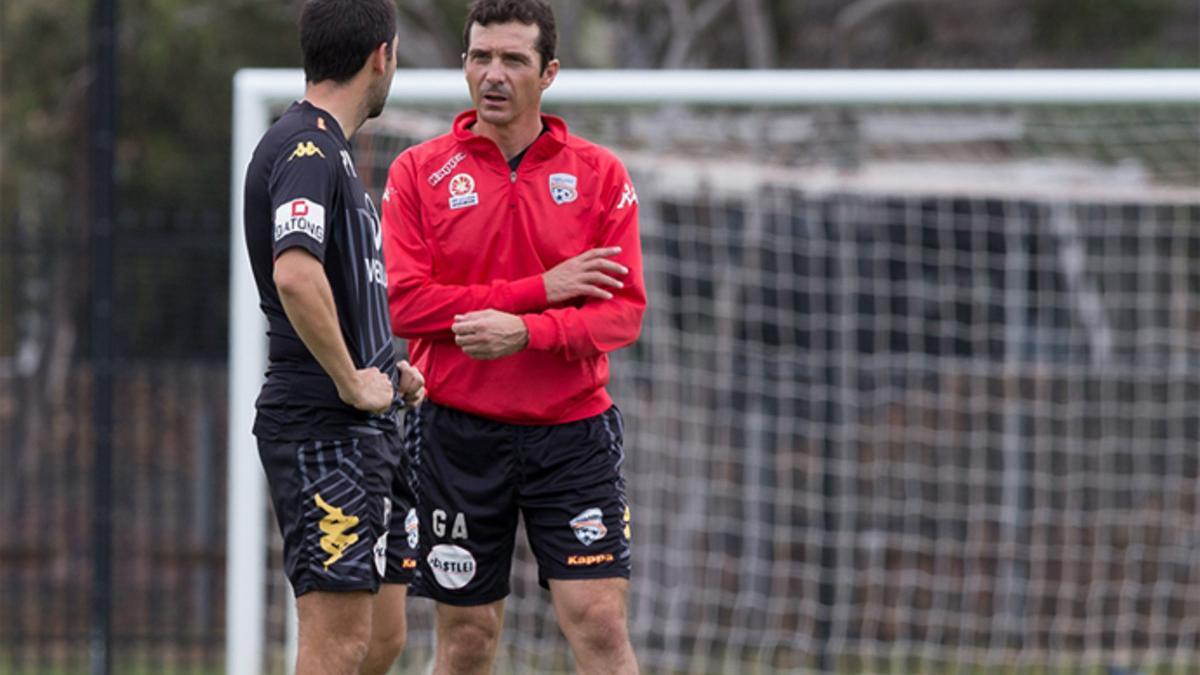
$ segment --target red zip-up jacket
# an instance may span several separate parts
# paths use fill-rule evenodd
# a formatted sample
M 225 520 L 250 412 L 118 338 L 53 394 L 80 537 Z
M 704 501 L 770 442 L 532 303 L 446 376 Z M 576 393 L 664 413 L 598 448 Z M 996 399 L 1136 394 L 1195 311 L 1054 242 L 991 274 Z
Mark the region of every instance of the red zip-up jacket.
M 458 115 L 450 133 L 406 150 L 391 164 L 383 204 L 383 225 L 391 319 L 394 334 L 409 340 L 410 357 L 424 375 L 430 401 L 502 422 L 539 425 L 564 423 L 600 414 L 613 404 L 605 388 L 610 378 L 607 353 L 633 343 L 639 335 L 646 302 L 637 219 L 637 196 L 626 169 L 610 151 L 569 134 L 566 124 L 558 117 L 543 115 L 545 132 L 530 146 L 516 172 L 511 171 L 496 143 L 471 131 L 477 115 L 472 110 Z M 590 299 L 549 306 L 542 274 L 565 260 L 595 247 L 621 246 L 622 252 L 613 259 L 630 269 L 609 300 Z M 455 343 L 451 328 L 455 314 L 491 308 L 521 316 L 529 332 L 529 346 L 515 355 L 488 361 L 471 359 Z

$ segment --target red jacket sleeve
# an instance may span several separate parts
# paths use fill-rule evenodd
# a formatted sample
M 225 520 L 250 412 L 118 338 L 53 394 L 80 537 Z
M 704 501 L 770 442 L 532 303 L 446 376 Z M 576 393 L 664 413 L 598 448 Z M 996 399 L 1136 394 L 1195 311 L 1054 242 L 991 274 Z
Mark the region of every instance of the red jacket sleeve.
M 389 308 L 393 333 L 405 339 L 452 338 L 451 326 L 455 315 L 478 310 L 493 308 L 512 313 L 541 310 L 547 306 L 545 287 L 540 274 L 512 281 L 495 281 L 489 284 L 463 285 L 448 285 L 435 283 L 433 255 L 427 244 L 426 225 L 422 218 L 417 188 L 415 167 L 411 153 L 404 153 L 395 160 L 390 169 L 382 207 L 384 250 L 388 274 Z
M 600 246 L 621 246 L 622 252 L 613 259 L 627 267 L 629 272 L 624 279 L 624 288 L 614 291 L 613 298 L 606 300 L 590 299 L 581 306 L 549 309 L 540 313 L 522 315 L 529 333 L 529 349 L 550 351 L 571 360 L 579 360 L 614 351 L 633 343 L 640 334 L 642 318 L 646 307 L 646 292 L 643 278 L 642 255 L 638 226 L 638 203 L 632 182 L 622 165 L 613 157 L 608 184 L 603 203 L 607 209 Z

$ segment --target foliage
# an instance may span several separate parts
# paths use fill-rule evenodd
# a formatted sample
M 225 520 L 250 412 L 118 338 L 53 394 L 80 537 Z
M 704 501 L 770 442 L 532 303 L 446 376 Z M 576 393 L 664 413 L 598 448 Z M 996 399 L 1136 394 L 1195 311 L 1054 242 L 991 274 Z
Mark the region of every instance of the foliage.
M 902 0 L 690 0 L 553 0 L 560 24 L 560 54 L 567 67 L 1040 67 L 1200 66 L 1200 7 L 1192 0 Z M 231 77 L 239 67 L 298 67 L 295 24 L 300 0 L 119 0 L 120 88 L 118 162 L 119 200 L 124 208 L 175 206 L 226 209 L 228 204 Z M 3 0 L 0 13 L 0 213 L 35 212 L 40 223 L 64 223 L 69 208 L 77 211 L 86 185 L 86 138 L 90 5 L 82 0 Z M 401 62 L 408 67 L 455 67 L 458 63 L 466 0 L 399 0 Z

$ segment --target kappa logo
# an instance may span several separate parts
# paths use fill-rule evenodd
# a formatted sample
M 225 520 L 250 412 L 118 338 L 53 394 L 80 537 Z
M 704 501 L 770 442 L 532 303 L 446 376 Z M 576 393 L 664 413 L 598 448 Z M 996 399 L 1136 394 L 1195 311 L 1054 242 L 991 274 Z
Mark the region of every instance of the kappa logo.
M 598 508 L 589 508 L 571 519 L 570 524 L 577 539 L 585 546 L 589 546 L 596 541 L 603 538 L 607 533 L 607 529 L 603 522 L 603 512 Z
M 575 175 L 564 173 L 556 173 L 549 176 L 549 190 L 552 197 L 557 205 L 562 205 L 572 203 L 578 198 L 577 185 L 577 179 Z
M 475 190 L 475 179 L 468 173 L 459 173 L 452 177 L 448 184 L 450 194 L 449 205 L 452 210 L 473 206 L 479 204 L 479 197 Z
M 605 554 L 583 555 L 571 555 L 567 557 L 566 562 L 567 566 L 592 566 L 614 562 L 616 557 L 611 553 L 603 553 Z
M 624 511 L 623 520 L 624 524 L 623 533 L 626 540 L 631 540 L 631 513 L 630 509 L 627 505 Z
M 317 156 L 322 158 L 326 157 L 321 150 L 311 141 L 299 142 L 296 147 L 287 160 L 289 162 L 297 158 L 303 158 Z
M 314 497 L 315 504 L 326 514 L 319 523 L 319 529 L 324 534 L 319 542 L 321 549 L 331 556 L 323 562 L 326 570 L 343 557 L 346 551 L 359 540 L 359 534 L 349 531 L 359 524 L 359 517 L 352 515 L 347 516 L 340 507 L 335 507 L 324 501 L 318 492 Z
M 435 187 L 443 180 L 451 174 L 455 167 L 468 157 L 466 154 L 460 152 L 452 157 L 440 168 L 428 177 L 428 182 L 431 187 Z
M 627 183 L 624 186 L 622 196 L 616 208 L 620 210 L 638 203 L 638 198 L 636 192 L 631 184 Z

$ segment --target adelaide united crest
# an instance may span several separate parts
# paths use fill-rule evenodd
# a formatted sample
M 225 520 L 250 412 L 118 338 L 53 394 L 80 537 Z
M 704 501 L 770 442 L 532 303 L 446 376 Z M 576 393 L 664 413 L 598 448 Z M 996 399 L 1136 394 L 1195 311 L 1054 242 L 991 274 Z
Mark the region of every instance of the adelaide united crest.
M 578 198 L 577 185 L 577 179 L 575 175 L 564 173 L 556 173 L 549 176 L 549 190 L 554 202 L 558 205 L 562 205 L 574 202 Z

